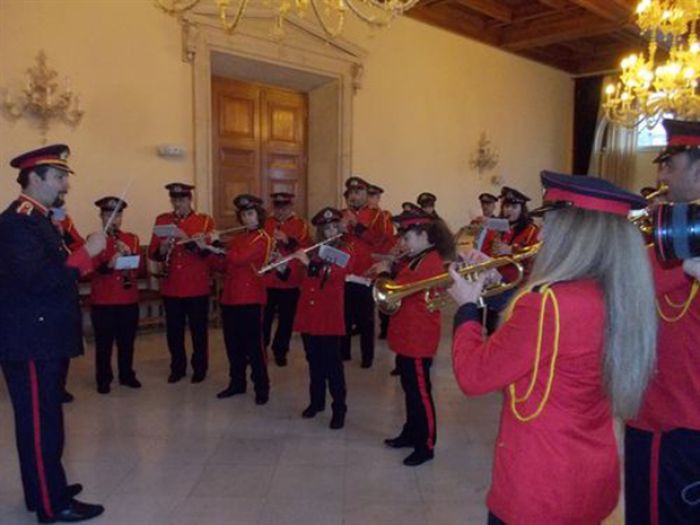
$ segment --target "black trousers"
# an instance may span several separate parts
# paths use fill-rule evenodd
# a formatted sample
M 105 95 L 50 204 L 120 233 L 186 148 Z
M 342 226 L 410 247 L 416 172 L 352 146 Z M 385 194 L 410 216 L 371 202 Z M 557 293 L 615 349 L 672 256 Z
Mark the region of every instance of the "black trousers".
M 372 287 L 348 281 L 345 285 L 345 313 L 346 335 L 343 339 L 341 349 L 341 357 L 348 361 L 351 357 L 351 327 L 356 326 L 360 334 L 360 340 L 362 363 L 366 365 L 371 365 L 374 357 L 375 315 L 375 307 L 372 295 Z
M 379 311 L 378 315 L 380 324 L 380 334 L 385 337 L 387 336 L 390 319 L 390 316 Z
M 194 373 L 205 374 L 208 368 L 208 329 L 209 295 L 192 297 L 163 297 L 166 321 L 167 342 L 171 356 L 171 373 L 184 376 L 187 368 L 187 358 L 185 348 L 185 326 L 189 323 L 193 350 L 191 364 Z
M 325 409 L 326 384 L 332 398 L 332 410 L 346 412 L 346 387 L 343 364 L 340 351 L 342 336 L 320 336 L 303 333 L 302 338 L 309 369 L 310 382 L 309 387 L 310 405 L 319 410 Z
M 300 290 L 296 288 L 285 289 L 279 288 L 267 288 L 267 302 L 265 306 L 264 313 L 263 327 L 264 333 L 264 343 L 266 348 L 270 345 L 273 321 L 277 314 L 278 320 L 277 328 L 272 343 L 272 350 L 275 356 L 279 358 L 286 357 L 289 350 L 290 341 L 292 336 L 293 326 L 294 319 L 300 294 Z
M 412 358 L 397 354 L 396 362 L 405 396 L 406 420 L 400 435 L 409 439 L 417 449 L 432 450 L 436 442 L 436 424 L 435 409 L 431 390 L 430 371 L 432 363 L 432 358 Z
M 114 378 L 111 365 L 112 349 L 115 342 L 117 347 L 117 355 L 119 382 L 129 381 L 135 378 L 133 366 L 134 345 L 139 315 L 139 304 L 128 304 L 126 305 L 92 305 L 91 310 L 91 319 L 95 336 L 95 349 L 96 381 L 98 386 L 103 385 L 108 386 Z
M 631 525 L 649 525 L 653 523 L 652 514 L 658 515 L 658 525 L 694 525 L 700 523 L 700 431 L 687 429 L 678 429 L 656 434 L 627 426 L 625 434 L 625 504 L 626 524 Z M 651 494 L 651 486 L 656 486 L 656 492 Z
M 267 395 L 269 391 L 269 379 L 267 371 L 267 364 L 266 351 L 263 345 L 262 322 L 262 305 L 255 304 L 251 305 L 221 305 L 224 339 L 230 367 L 229 374 L 232 386 L 237 389 L 246 390 L 246 373 L 247 365 L 250 364 L 251 370 L 251 378 L 257 395 Z
M 68 505 L 67 482 L 61 459 L 64 445 L 63 411 L 61 402 L 65 375 L 65 358 L 55 360 L 29 361 L 14 362 L 8 361 L 0 363 L 7 385 L 14 412 L 17 449 L 19 457 L 22 481 L 26 503 L 28 507 L 36 508 L 40 517 L 50 518 Z

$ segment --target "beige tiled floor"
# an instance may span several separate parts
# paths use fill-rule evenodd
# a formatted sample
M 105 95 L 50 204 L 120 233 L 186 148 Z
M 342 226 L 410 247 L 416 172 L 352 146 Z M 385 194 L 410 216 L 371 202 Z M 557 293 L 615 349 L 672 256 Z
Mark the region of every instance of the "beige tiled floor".
M 346 366 L 349 411 L 345 430 L 328 430 L 329 411 L 310 421 L 299 417 L 307 401 L 307 372 L 299 339 L 294 340 L 288 368 L 271 367 L 271 402 L 265 407 L 256 407 L 250 394 L 226 400 L 215 399 L 216 392 L 226 384 L 226 365 L 220 331 L 212 330 L 210 375 L 203 384 L 166 384 L 168 361 L 163 335 L 143 334 L 137 341 L 136 370 L 145 387 L 137 392 L 116 386 L 110 396 L 98 396 L 93 389 L 93 353 L 73 361 L 69 385 L 77 400 L 66 408 L 67 436 L 65 463 L 70 481 L 86 485 L 82 500 L 105 503 L 107 511 L 94 525 L 393 525 L 485 524 L 484 496 L 489 485 L 492 444 L 496 434 L 500 404 L 499 394 L 469 400 L 460 393 L 451 374 L 447 338 L 443 340 L 433 373 L 438 422 L 438 441 L 435 461 L 414 469 L 400 465 L 406 451 L 386 450 L 381 440 L 399 432 L 404 404 L 398 380 L 387 376 L 394 356 L 379 341 L 375 366 L 369 370 L 359 369 L 357 359 Z M 0 525 L 19 525 L 36 522 L 24 509 L 15 450 L 11 408 L 2 382 L 0 396 Z

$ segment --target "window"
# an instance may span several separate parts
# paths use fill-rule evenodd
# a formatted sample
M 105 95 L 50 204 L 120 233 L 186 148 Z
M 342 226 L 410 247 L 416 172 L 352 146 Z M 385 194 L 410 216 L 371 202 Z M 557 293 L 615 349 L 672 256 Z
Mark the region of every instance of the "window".
M 637 149 L 656 148 L 666 146 L 666 132 L 660 120 L 659 123 L 651 129 L 647 128 L 643 123 L 639 128 L 637 138 Z M 672 115 L 665 115 L 664 118 L 672 118 Z

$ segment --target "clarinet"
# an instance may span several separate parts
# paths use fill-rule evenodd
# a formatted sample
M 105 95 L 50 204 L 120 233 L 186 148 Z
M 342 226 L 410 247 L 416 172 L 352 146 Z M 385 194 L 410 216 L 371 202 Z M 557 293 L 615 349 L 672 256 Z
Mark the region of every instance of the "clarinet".
M 122 285 L 125 290 L 131 289 L 133 285 L 131 275 L 131 270 L 123 270 L 122 274 L 123 278 Z M 119 252 L 119 247 L 117 243 L 119 242 L 119 231 L 112 227 L 109 234 L 114 240 L 117 251 Z M 121 255 L 125 255 L 124 254 L 120 252 Z

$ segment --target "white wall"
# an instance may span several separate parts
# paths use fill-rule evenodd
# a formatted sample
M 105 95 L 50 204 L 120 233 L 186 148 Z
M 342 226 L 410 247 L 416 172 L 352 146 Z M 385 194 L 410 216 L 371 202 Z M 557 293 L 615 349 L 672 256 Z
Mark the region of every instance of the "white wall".
M 353 170 L 386 188 L 385 205 L 392 209 L 424 190 L 437 194 L 439 211 L 455 227 L 466 223 L 478 209 L 476 195 L 482 191 L 498 191 L 488 183 L 491 173 L 479 178 L 468 164 L 482 130 L 487 133 L 502 158 L 494 174 L 536 198 L 539 194 L 538 172 L 544 168 L 566 170 L 569 166 L 573 96 L 573 84 L 568 75 L 409 19 L 400 19 L 388 29 L 371 33 L 351 27 L 350 37 L 368 51 L 363 87 L 355 97 Z M 132 175 L 136 176 L 124 225 L 146 238 L 154 216 L 167 207 L 167 196 L 161 186 L 172 180 L 193 181 L 192 73 L 190 65 L 181 60 L 181 32 L 177 23 L 145 0 L 3 0 L 0 4 L 0 89 L 8 87 L 15 93 L 24 85 L 24 72 L 41 48 L 62 77 L 69 76 L 74 90 L 81 94 L 86 115 L 75 131 L 61 123 L 51 125 L 48 142 L 66 142 L 74 149 L 71 161 L 77 172 L 69 200 L 69 210 L 83 233 L 98 227 L 93 201 L 104 194 L 118 194 Z M 18 193 L 14 171 L 6 164 L 13 155 L 40 145 L 37 126 L 24 119 L 13 123 L 0 116 L 0 206 L 4 207 Z M 187 148 L 187 157 L 176 161 L 157 158 L 154 147 L 163 143 L 181 144 Z

